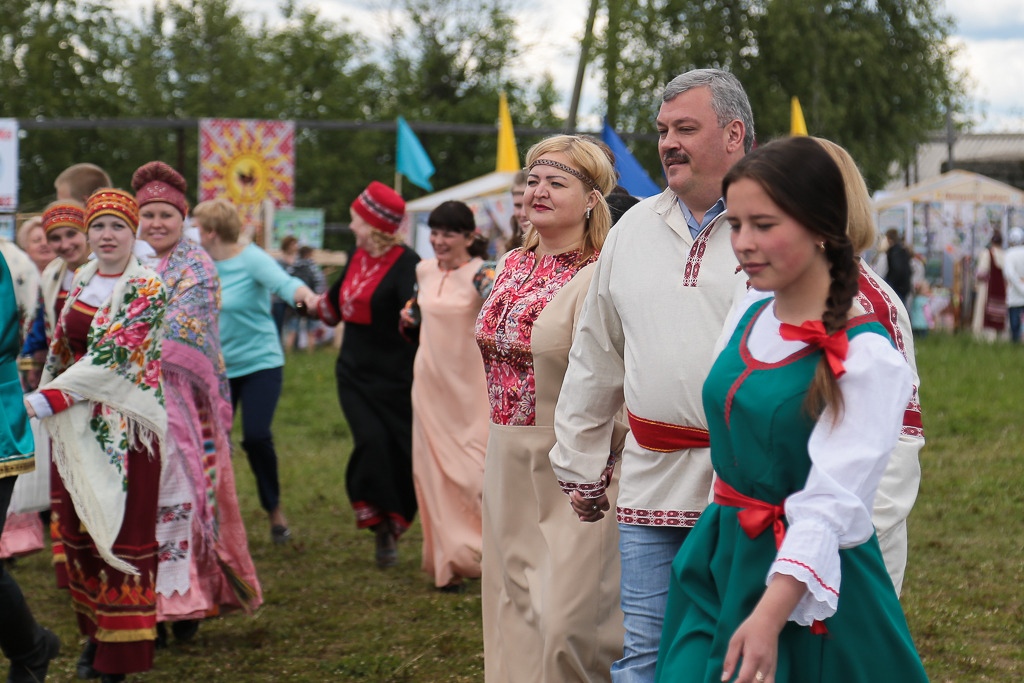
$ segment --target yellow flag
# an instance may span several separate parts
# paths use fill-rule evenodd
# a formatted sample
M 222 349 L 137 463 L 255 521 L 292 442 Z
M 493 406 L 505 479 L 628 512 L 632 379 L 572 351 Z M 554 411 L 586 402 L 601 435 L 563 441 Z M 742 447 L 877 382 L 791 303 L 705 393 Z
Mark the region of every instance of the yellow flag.
M 798 98 L 794 96 L 791 99 L 791 136 L 807 136 L 808 132 L 801 107 Z
M 503 91 L 500 95 L 496 172 L 521 170 L 514 134 L 513 126 L 506 95 Z

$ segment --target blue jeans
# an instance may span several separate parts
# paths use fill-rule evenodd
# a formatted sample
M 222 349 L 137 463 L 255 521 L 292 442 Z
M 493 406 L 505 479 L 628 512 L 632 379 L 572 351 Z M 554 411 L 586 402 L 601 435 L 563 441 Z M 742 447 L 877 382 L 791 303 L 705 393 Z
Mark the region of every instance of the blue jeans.
M 612 664 L 611 675 L 613 683 L 653 683 L 671 575 L 671 565 L 690 529 L 682 527 L 655 527 L 619 524 L 621 565 L 621 608 L 624 615 L 625 637 L 623 658 Z
M 1011 341 L 1016 343 L 1021 341 L 1021 318 L 1024 307 L 1008 307 L 1008 317 L 1011 334 Z
M 257 484 L 257 490 L 261 507 L 268 512 L 276 510 L 280 504 L 280 488 L 278 472 L 278 460 L 273 441 L 271 426 L 283 383 L 283 367 L 258 370 L 250 374 L 229 379 L 232 404 L 236 416 L 241 403 L 242 443 Z

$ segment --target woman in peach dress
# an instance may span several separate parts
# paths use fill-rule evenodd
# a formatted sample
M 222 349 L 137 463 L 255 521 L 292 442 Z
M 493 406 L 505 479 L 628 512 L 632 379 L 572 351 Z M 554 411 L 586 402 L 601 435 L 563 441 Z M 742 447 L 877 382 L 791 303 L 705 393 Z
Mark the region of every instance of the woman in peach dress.
M 422 569 L 433 577 L 437 590 L 456 593 L 464 591 L 462 579 L 480 577 L 481 539 L 481 505 L 484 459 L 487 443 L 489 415 L 484 367 L 474 336 L 475 320 L 494 280 L 494 263 L 482 260 L 472 212 L 463 202 L 451 201 L 440 204 L 429 216 L 430 240 L 436 258 L 419 262 L 416 269 L 418 288 L 416 300 L 422 320 L 412 390 L 413 416 L 413 475 L 423 531 Z M 410 323 L 411 312 L 407 306 L 402 319 Z

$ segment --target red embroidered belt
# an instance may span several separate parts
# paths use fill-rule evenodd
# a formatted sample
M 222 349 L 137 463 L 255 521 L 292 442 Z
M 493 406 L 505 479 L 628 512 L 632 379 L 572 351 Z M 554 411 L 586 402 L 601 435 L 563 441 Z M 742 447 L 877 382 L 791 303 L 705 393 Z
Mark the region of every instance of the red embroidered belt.
M 754 539 L 770 527 L 772 527 L 776 548 L 780 548 L 785 536 L 786 530 L 783 520 L 785 513 L 783 504 L 774 505 L 742 494 L 716 476 L 713 489 L 715 503 L 724 506 L 741 508 L 737 515 L 740 526 L 750 539 Z M 828 631 L 823 622 L 815 620 L 809 628 L 814 635 L 827 635 Z
M 710 444 L 708 431 L 702 428 L 681 426 L 647 419 L 636 416 L 631 412 L 627 411 L 631 432 L 639 445 L 645 449 L 658 452 L 670 452 L 693 448 L 707 448 Z

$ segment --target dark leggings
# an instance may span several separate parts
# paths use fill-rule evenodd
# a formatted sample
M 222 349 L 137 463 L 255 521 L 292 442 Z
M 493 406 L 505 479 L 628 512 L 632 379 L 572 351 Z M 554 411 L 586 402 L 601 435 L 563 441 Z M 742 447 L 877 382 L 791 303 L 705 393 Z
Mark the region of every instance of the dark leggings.
M 261 507 L 269 513 L 280 505 L 280 488 L 278 474 L 278 464 L 271 431 L 271 424 L 282 389 L 283 367 L 276 367 L 229 379 L 233 407 L 236 413 L 240 402 L 242 420 L 243 446 L 256 481 Z
M 0 559 L 0 618 L 0 649 L 7 658 L 13 661 L 25 661 L 38 654 L 39 648 L 44 646 L 41 636 L 41 631 L 37 625 L 18 585 L 15 580 L 4 568 L 4 562 Z M 12 477 L 0 478 L 0 536 L 1 536 L 16 478 Z

